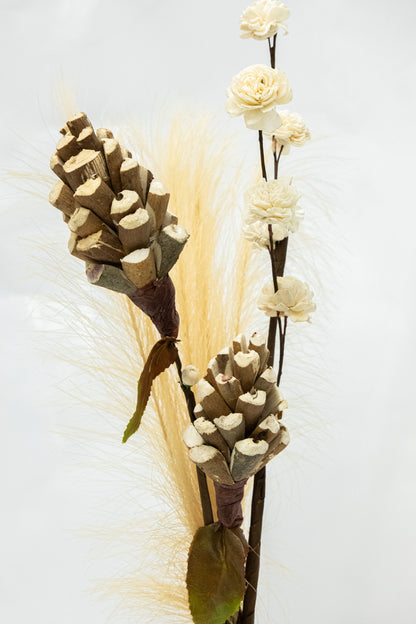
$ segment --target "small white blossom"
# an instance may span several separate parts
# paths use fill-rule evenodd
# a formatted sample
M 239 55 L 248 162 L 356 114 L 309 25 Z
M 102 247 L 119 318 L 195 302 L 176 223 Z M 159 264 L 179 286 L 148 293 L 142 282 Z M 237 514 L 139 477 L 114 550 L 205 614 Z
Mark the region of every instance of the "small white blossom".
M 266 135 L 274 141 L 276 151 L 279 152 L 281 147 L 283 147 L 282 154 L 289 154 L 291 145 L 298 147 L 304 145 L 311 137 L 309 129 L 306 126 L 301 116 L 297 113 L 286 111 L 279 111 L 279 115 L 281 119 L 281 123 L 271 132 L 267 132 Z
M 291 183 L 291 179 L 283 177 L 276 180 L 262 180 L 247 190 L 245 196 L 246 210 L 244 216 L 243 232 L 246 238 L 260 247 L 270 247 L 268 225 L 272 225 L 273 242 L 282 240 L 292 233 L 296 232 L 303 217 L 303 212 L 297 204 L 300 196 L 295 186 Z
M 268 317 L 277 316 L 279 312 L 290 318 L 293 322 L 310 321 L 310 314 L 316 310 L 316 305 L 312 300 L 313 294 L 308 285 L 294 277 L 289 276 L 277 277 L 278 289 L 275 293 L 272 283 L 263 287 L 258 303 L 258 308 L 263 311 Z
M 266 248 L 270 248 L 270 239 L 269 224 L 262 221 L 256 221 L 253 223 L 243 223 L 243 233 L 245 238 L 261 249 Z M 287 227 L 281 223 L 271 224 L 272 232 L 272 242 L 280 241 L 287 237 L 289 233 Z
M 247 128 L 272 132 L 281 125 L 280 117 L 275 109 L 275 105 L 288 103 L 292 98 L 292 91 L 286 75 L 278 69 L 274 69 L 265 65 L 252 65 L 243 70 L 233 78 L 230 86 L 227 91 L 226 111 L 232 116 L 243 115 Z
M 196 367 L 192 365 L 188 365 L 182 369 L 182 383 L 186 386 L 190 387 L 198 383 L 200 379 L 200 375 L 199 371 Z
M 248 7 L 243 13 L 240 19 L 241 38 L 253 38 L 257 40 L 264 40 L 274 36 L 280 28 L 286 33 L 287 29 L 283 22 L 289 18 L 290 12 L 284 3 L 277 0 L 257 0 Z

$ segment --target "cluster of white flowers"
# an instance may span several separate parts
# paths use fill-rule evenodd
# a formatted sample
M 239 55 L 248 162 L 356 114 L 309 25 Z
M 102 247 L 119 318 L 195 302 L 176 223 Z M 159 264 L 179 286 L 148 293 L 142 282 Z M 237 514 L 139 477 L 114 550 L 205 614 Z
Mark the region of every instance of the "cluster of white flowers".
M 282 154 L 287 155 L 290 151 L 290 146 L 292 145 L 297 147 L 302 146 L 311 138 L 310 132 L 302 118 L 299 114 L 288 111 L 279 111 L 279 116 L 282 122 L 271 132 L 265 134 L 274 141 L 274 147 L 275 151 L 279 151 L 283 146 Z
M 286 75 L 278 69 L 262 65 L 253 65 L 243 70 L 233 78 L 227 93 L 226 111 L 232 116 L 243 115 L 247 128 L 261 131 L 272 140 L 272 146 L 275 154 L 288 154 L 291 146 L 303 146 L 310 138 L 310 132 L 299 114 L 288 111 L 277 111 L 275 106 L 290 102 L 293 94 Z M 243 231 L 245 238 L 258 247 L 270 249 L 275 242 L 282 241 L 297 230 L 304 213 L 298 205 L 300 195 L 290 178 L 281 178 L 267 181 L 263 163 L 263 179 L 248 190 L 245 195 L 245 209 Z M 312 300 L 313 294 L 307 285 L 294 277 L 277 277 L 278 288 L 275 293 L 273 285 L 265 286 L 257 306 L 269 316 L 285 315 L 294 321 L 308 321 L 316 307 Z M 241 38 L 269 39 L 272 65 L 274 62 L 274 43 L 270 41 L 280 30 L 287 32 L 284 22 L 289 18 L 290 12 L 284 3 L 279 0 L 256 0 L 243 13 L 240 20 Z
M 263 311 L 268 317 L 277 316 L 279 312 L 288 317 L 295 322 L 306 321 L 310 321 L 310 314 L 316 310 L 316 305 L 312 300 L 313 294 L 308 285 L 294 277 L 289 276 L 277 277 L 278 289 L 276 292 L 272 284 L 264 286 L 258 302 L 258 308 Z
M 290 178 L 283 177 L 276 180 L 262 180 L 247 190 L 245 197 L 246 207 L 243 230 L 246 238 L 260 247 L 269 247 L 270 235 L 268 225 L 272 224 L 272 238 L 274 242 L 282 240 L 288 236 L 290 232 L 296 232 L 303 215 L 301 208 L 297 205 L 300 195 Z
M 247 128 L 272 132 L 282 124 L 280 118 L 275 108 L 276 104 L 287 104 L 292 98 L 292 91 L 286 75 L 278 69 L 274 69 L 265 65 L 252 65 L 243 70 L 233 78 L 227 93 L 226 111 L 232 116 L 243 115 Z
M 253 38 L 257 40 L 264 40 L 274 36 L 280 28 L 286 33 L 287 29 L 283 22 L 289 18 L 290 12 L 284 3 L 277 0 L 257 0 L 244 11 L 240 19 L 241 38 Z

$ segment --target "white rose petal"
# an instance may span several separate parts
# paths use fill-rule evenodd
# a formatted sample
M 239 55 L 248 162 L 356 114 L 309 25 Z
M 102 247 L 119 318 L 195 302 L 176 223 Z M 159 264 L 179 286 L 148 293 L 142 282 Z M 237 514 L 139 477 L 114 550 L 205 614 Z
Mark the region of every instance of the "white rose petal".
M 264 286 L 258 302 L 258 308 L 263 311 L 268 317 L 277 316 L 279 311 L 295 322 L 310 321 L 310 314 L 316 310 L 316 305 L 312 300 L 313 294 L 308 285 L 293 277 L 289 276 L 277 277 L 278 289 L 276 293 L 272 284 Z
M 252 65 L 243 70 L 233 78 L 230 86 L 227 91 L 226 111 L 232 116 L 244 115 L 247 126 L 258 128 L 259 124 L 270 132 L 279 127 L 280 119 L 275 109 L 275 105 L 288 103 L 292 98 L 292 91 L 286 75 L 278 69 L 274 69 L 265 65 Z M 272 113 L 265 117 L 268 112 Z
M 275 109 L 266 112 L 256 109 L 252 111 L 248 111 L 244 113 L 244 117 L 245 123 L 247 128 L 255 130 L 261 130 L 265 132 L 269 133 L 277 128 L 281 126 L 281 120 L 279 115 Z
M 277 0 L 258 0 L 253 3 L 245 10 L 240 19 L 241 38 L 253 38 L 257 40 L 263 40 L 274 36 L 280 28 L 286 33 L 288 28 L 282 23 L 289 18 L 290 12 L 284 3 Z

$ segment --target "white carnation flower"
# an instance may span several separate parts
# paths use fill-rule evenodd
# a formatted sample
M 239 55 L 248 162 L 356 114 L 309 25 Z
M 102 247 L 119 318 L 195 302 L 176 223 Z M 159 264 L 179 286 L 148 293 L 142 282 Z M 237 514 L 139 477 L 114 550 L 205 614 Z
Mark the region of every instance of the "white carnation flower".
M 244 222 L 243 231 L 246 238 L 261 247 L 270 246 L 269 241 L 268 224 L 272 224 L 273 238 L 274 242 L 282 240 L 292 233 L 296 232 L 303 217 L 303 212 L 297 204 L 300 196 L 295 186 L 291 183 L 291 179 L 283 177 L 276 180 L 262 180 L 247 190 L 245 195 L 246 209 L 244 216 Z
M 316 310 L 316 305 L 312 300 L 313 294 L 308 285 L 294 277 L 289 276 L 277 277 L 278 289 L 275 293 L 272 283 L 263 287 L 258 303 L 258 308 L 263 311 L 268 317 L 277 316 L 279 311 L 295 322 L 306 321 L 310 321 L 310 314 Z
M 257 40 L 264 40 L 274 36 L 280 28 L 286 33 L 287 29 L 283 22 L 289 18 L 290 12 L 284 3 L 277 0 L 257 0 L 248 7 L 243 13 L 240 19 L 241 38 L 253 38 Z
M 296 113 L 288 111 L 279 111 L 279 115 L 281 119 L 281 124 L 277 125 L 275 129 L 271 132 L 266 132 L 267 136 L 275 141 L 276 147 L 276 151 L 280 151 L 280 148 L 283 147 L 282 154 L 289 154 L 291 144 L 296 147 L 304 145 L 311 137 L 309 129 L 306 126 L 301 116 Z
M 275 219 L 286 222 L 290 221 L 292 215 L 292 211 L 295 207 L 300 197 L 300 195 L 296 188 L 291 182 L 291 178 L 286 177 L 282 177 L 277 180 L 262 180 L 257 183 L 246 191 L 245 198 L 247 209 L 247 217 L 252 221 L 260 219 L 272 222 L 277 222 L 270 219 Z
M 233 78 L 230 86 L 227 91 L 226 111 L 232 116 L 243 115 L 247 128 L 272 132 L 281 124 L 280 118 L 275 108 L 276 104 L 287 104 L 292 98 L 292 91 L 286 75 L 278 69 L 274 69 L 265 65 L 252 65 L 243 70 Z

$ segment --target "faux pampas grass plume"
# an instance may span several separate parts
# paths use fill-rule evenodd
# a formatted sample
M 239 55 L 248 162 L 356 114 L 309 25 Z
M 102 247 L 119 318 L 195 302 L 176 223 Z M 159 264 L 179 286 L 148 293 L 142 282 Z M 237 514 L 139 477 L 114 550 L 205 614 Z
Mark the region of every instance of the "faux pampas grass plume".
M 249 270 L 250 250 L 241 240 L 237 197 L 225 190 L 229 188 L 241 189 L 240 170 L 231 179 L 226 177 L 232 155 L 232 142 L 219 136 L 211 117 L 199 117 L 190 123 L 188 116 L 174 117 L 167 138 L 163 133 L 150 139 L 148 145 L 138 129 L 133 135 L 129 145 L 133 151 L 137 147 L 146 165 L 152 167 L 171 194 L 171 209 L 192 235 L 171 275 L 176 287 L 177 305 L 181 319 L 179 347 L 184 364 L 193 364 L 200 370 L 205 370 L 212 354 L 220 350 L 232 335 L 237 335 L 258 313 L 253 305 L 247 305 L 248 294 L 254 287 L 255 273 Z M 193 622 L 189 612 L 185 582 L 188 547 L 197 528 L 202 524 L 196 479 L 182 441 L 183 432 L 189 422 L 189 416 L 177 383 L 176 371 L 170 370 L 155 381 L 151 410 L 146 411 L 141 430 L 141 447 L 146 447 L 149 460 L 157 461 L 157 483 L 152 471 L 152 492 L 169 511 L 169 517 L 164 516 L 154 534 L 154 547 L 148 559 L 160 559 L 153 576 L 143 580 L 143 572 L 107 585 L 108 590 L 123 593 L 127 602 L 136 607 L 141 616 L 146 605 L 149 611 L 167 618 L 171 622 Z M 127 301 L 123 310 L 126 326 L 133 328 L 141 359 L 155 340 L 154 332 L 147 320 Z M 226 231 L 228 244 L 223 245 Z M 168 562 L 165 553 L 171 554 Z
M 260 316 L 253 301 L 247 298 L 257 278 L 252 251 L 240 234 L 241 214 L 241 190 L 247 182 L 247 175 L 240 166 L 235 166 L 235 144 L 232 137 L 217 126 L 212 116 L 195 116 L 183 113 L 174 116 L 169 130 L 161 128 L 156 136 L 146 136 L 133 122 L 129 123 L 130 147 L 140 146 L 139 154 L 171 193 L 170 209 L 192 236 L 171 274 L 177 291 L 178 308 L 181 319 L 180 336 L 183 342 L 180 347 L 185 364 L 191 364 L 204 371 L 209 360 L 235 335 Z

